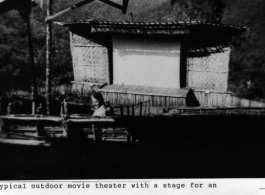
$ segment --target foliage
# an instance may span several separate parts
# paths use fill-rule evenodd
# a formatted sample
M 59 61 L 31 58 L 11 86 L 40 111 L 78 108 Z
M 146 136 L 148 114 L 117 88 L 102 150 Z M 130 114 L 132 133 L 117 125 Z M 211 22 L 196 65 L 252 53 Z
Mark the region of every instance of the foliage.
M 0 52 L 1 50 L 0 59 L 0 75 L 1 73 L 0 82 L 7 84 L 12 84 L 15 82 L 22 82 L 23 86 L 27 86 L 26 85 L 31 82 L 29 78 L 22 78 L 26 75 L 29 75 L 30 71 L 28 64 L 29 57 L 28 53 L 24 48 L 28 48 L 28 43 L 26 31 L 24 30 L 25 26 L 22 20 L 18 14 L 14 12 L 11 12 L 7 14 L 0 17 L 0 21 L 4 21 L 0 25 Z M 17 27 L 13 29 L 13 23 Z M 18 39 L 14 37 L 20 37 Z
M 240 1 L 232 1 L 226 0 L 226 5 L 227 7 L 223 15 L 223 23 L 238 24 L 248 26 L 249 29 L 246 33 L 243 38 L 243 44 L 239 45 L 240 46 L 235 45 L 233 49 L 231 54 L 230 65 L 230 72 L 229 83 L 235 87 L 231 87 L 232 91 L 236 92 L 238 96 L 247 98 L 252 99 L 265 99 L 265 55 L 264 57 L 265 49 L 265 16 L 264 12 L 265 8 L 265 2 L 261 0 L 256 0 L 250 1 L 244 0 Z
M 177 15 L 175 15 L 174 19 L 191 20 L 200 21 L 204 22 L 219 23 L 221 22 L 223 10 L 225 6 L 222 0 L 171 0 L 171 5 L 173 5 L 177 11 L 173 12 L 176 14 L 177 12 Z

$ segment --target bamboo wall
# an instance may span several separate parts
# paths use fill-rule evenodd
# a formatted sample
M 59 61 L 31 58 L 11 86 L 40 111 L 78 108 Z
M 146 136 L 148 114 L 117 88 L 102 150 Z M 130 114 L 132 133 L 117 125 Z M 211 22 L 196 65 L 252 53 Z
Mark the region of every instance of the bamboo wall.
M 230 48 L 226 48 L 226 50 L 222 53 L 213 53 L 209 56 L 205 57 L 188 57 L 187 62 L 187 85 L 188 87 L 193 89 L 208 90 L 223 91 L 227 91 L 228 72 L 228 68 L 230 52 Z
M 161 96 L 150 96 L 142 95 L 128 94 L 114 93 L 110 93 L 102 92 L 106 101 L 109 101 L 112 106 L 126 105 L 130 105 L 149 100 L 150 98 L 151 103 L 151 107 L 179 107 L 186 106 L 186 99 L 184 98 L 165 97 Z M 194 93 L 201 107 L 229 107 L 233 106 L 238 107 L 265 107 L 265 102 L 254 101 L 236 97 L 228 93 L 212 92 L 208 93 L 196 91 Z
M 103 84 L 105 83 L 109 83 L 109 69 L 108 50 L 106 47 L 86 38 L 80 36 L 76 34 L 70 33 L 71 51 L 73 62 L 74 78 L 76 82 L 82 82 L 99 83 Z
M 202 107 L 227 107 L 231 106 L 244 107 L 265 107 L 265 102 L 256 101 L 239 98 L 234 96 L 230 93 L 226 92 L 213 92 L 205 93 L 205 91 L 196 91 L 195 89 L 194 93 L 197 99 Z M 152 107 L 166 107 L 183 106 L 185 102 L 185 98 L 182 99 L 178 98 L 157 96 L 153 96 L 139 95 L 130 94 L 108 93 L 108 95 L 102 92 L 105 97 L 106 101 L 110 101 L 111 105 L 117 106 L 122 105 L 129 105 L 136 104 L 142 101 L 146 101 L 150 99 Z M 52 87 L 52 92 L 61 94 L 62 93 L 68 94 L 69 93 L 77 93 L 81 94 L 82 88 L 83 85 L 74 84 L 71 86 L 61 85 Z M 94 92 L 97 88 L 96 86 L 92 87 L 88 85 L 84 85 L 83 90 L 83 96 L 87 96 L 91 95 L 92 89 Z M 41 95 L 45 95 L 45 87 L 39 87 L 37 92 Z M 24 91 L 23 94 L 27 93 L 31 96 L 30 92 Z M 19 95 L 17 91 L 11 94 Z M 3 95 L 8 97 L 8 94 Z
M 197 99 L 202 107 L 227 107 L 231 106 L 242 107 L 265 107 L 265 102 L 254 101 L 236 97 L 231 94 L 232 93 L 222 92 L 213 92 L 205 93 L 205 91 L 194 91 L 194 93 L 197 98 Z
M 128 105 L 137 104 L 137 103 L 146 101 L 150 100 L 150 106 L 153 107 L 169 107 L 186 106 L 186 98 L 167 97 L 163 96 L 151 96 L 135 94 L 128 94 L 116 93 L 102 92 L 104 99 L 110 103 L 111 105 L 115 107 L 121 105 Z
M 124 105 L 129 105 L 136 104 L 142 101 L 146 101 L 150 99 L 152 107 L 165 107 L 186 106 L 186 99 L 184 98 L 165 97 L 161 96 L 151 96 L 131 94 L 113 93 L 108 93 L 102 92 L 106 101 L 110 101 L 111 105 L 115 106 Z M 202 107 L 227 107 L 231 106 L 242 107 L 265 107 L 265 102 L 250 100 L 245 99 L 236 97 L 231 94 L 232 93 L 226 92 L 212 92 L 206 93 L 203 91 L 194 90 L 194 94 Z M 71 91 L 75 93 L 81 93 L 81 85 L 73 84 Z M 84 85 L 85 86 L 83 90 L 83 95 L 90 95 L 92 91 L 91 92 L 92 87 Z M 69 87 L 67 92 L 63 86 L 56 88 L 59 90 L 60 89 L 65 91 L 66 93 L 69 92 Z M 94 89 L 92 90 L 96 90 L 95 86 Z

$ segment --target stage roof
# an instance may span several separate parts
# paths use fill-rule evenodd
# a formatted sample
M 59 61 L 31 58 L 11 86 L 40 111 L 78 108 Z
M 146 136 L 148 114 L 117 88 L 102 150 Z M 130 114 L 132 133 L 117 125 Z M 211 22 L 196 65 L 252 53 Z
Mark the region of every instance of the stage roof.
M 197 21 L 193 21 L 187 22 L 183 21 L 179 21 L 163 23 L 158 22 L 138 23 L 119 22 L 111 21 L 97 21 L 90 20 L 86 21 L 77 21 L 65 23 L 61 22 L 56 22 L 56 24 L 61 25 L 70 29 L 70 31 L 85 37 L 90 37 L 96 35 L 117 34 L 122 35 L 126 35 L 157 36 L 171 36 L 172 38 L 181 37 L 186 37 L 185 40 L 188 45 L 188 50 L 196 50 L 200 49 L 203 50 L 207 49 L 216 48 L 221 49 L 229 46 L 233 38 L 240 36 L 243 32 L 247 30 L 247 27 L 227 24 L 204 23 Z

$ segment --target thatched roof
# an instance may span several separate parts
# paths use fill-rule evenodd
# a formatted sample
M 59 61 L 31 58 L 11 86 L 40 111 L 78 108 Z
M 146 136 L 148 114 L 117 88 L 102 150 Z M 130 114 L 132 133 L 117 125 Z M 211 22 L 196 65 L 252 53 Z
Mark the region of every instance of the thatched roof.
M 189 22 L 179 21 L 163 23 L 156 22 L 150 23 L 128 23 L 124 22 L 102 21 L 97 21 L 90 20 L 86 21 L 78 21 L 66 23 L 57 22 L 57 24 L 67 27 L 73 32 L 85 37 L 116 34 L 123 35 L 129 35 L 152 36 L 168 36 L 173 38 L 182 37 L 182 40 L 185 40 L 187 44 L 190 51 L 195 50 L 196 53 L 200 52 L 204 52 L 208 53 L 211 48 L 218 49 L 217 53 L 221 49 L 229 46 L 234 36 L 235 37 L 240 36 L 243 32 L 247 30 L 247 27 L 241 26 L 232 25 L 224 24 L 204 23 L 197 21 L 193 21 Z

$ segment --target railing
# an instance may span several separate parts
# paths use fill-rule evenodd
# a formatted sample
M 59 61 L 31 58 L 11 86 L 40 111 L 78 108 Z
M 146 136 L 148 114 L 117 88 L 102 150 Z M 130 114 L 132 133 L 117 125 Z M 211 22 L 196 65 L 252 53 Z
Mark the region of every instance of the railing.
M 117 107 L 113 107 L 112 109 L 114 110 L 115 115 L 119 115 L 124 116 L 124 115 L 131 116 L 137 116 L 135 115 L 141 116 L 146 115 L 150 113 L 151 101 L 152 100 L 148 100 L 146 101 L 145 101 L 135 104 L 125 106 L 121 105 Z M 117 111 L 119 111 L 119 114 L 116 114 Z M 124 109 L 126 109 L 126 112 L 124 112 Z M 143 111 L 144 109 L 144 113 Z
M 205 91 L 196 91 L 195 89 L 194 93 L 197 99 L 202 107 L 226 107 L 230 106 L 243 107 L 265 107 L 265 102 L 260 101 L 250 100 L 242 98 L 237 97 L 228 92 L 213 92 L 205 93 Z
M 265 108 L 255 107 L 200 107 L 196 108 L 168 108 L 175 111 L 175 114 L 177 114 L 180 116 L 199 115 L 265 115 Z
M 148 100 L 139 103 L 125 106 L 121 105 L 117 107 L 111 107 L 111 106 L 109 102 L 110 101 L 104 102 L 106 106 L 110 108 L 111 115 L 118 115 L 123 116 L 125 115 L 130 116 L 134 116 L 138 115 L 141 116 L 146 115 L 150 113 L 151 101 L 152 100 Z M 61 114 L 63 115 L 67 115 L 75 113 L 88 113 L 90 109 L 90 104 L 80 103 L 74 103 L 63 101 L 62 103 Z M 76 112 L 71 111 L 71 110 L 70 106 L 74 106 L 77 108 L 74 110 L 80 110 Z
M 87 114 L 91 111 L 90 107 L 91 109 L 91 104 L 85 103 L 80 103 L 68 102 L 65 100 L 63 100 L 61 104 L 61 115 L 79 114 Z M 110 103 L 107 101 L 108 102 L 104 102 L 104 104 L 111 108 Z M 113 113 L 110 114 L 113 115 Z
M 146 100 L 148 101 L 143 101 L 136 104 L 128 105 L 122 105 L 115 107 L 111 108 L 109 101 L 104 103 L 110 108 L 110 115 L 125 116 L 144 116 L 152 114 L 155 115 L 161 114 L 176 115 L 265 115 L 265 107 L 168 107 L 159 109 L 155 109 L 151 107 L 151 100 Z M 0 106 L 0 114 L 6 114 L 21 113 L 16 111 L 20 109 L 24 114 L 45 114 L 46 105 L 45 102 L 40 101 L 28 100 L 13 99 L 9 101 L 2 101 L 5 99 L 1 99 Z M 60 102 L 50 103 L 54 111 L 52 115 L 59 115 L 80 114 L 92 114 L 91 105 L 86 103 L 75 103 L 69 102 L 65 101 Z M 25 106 L 27 107 L 25 110 Z
M 12 99 L 7 99 L 3 98 L 1 99 L 0 100 L 0 114 L 32 114 L 30 115 L 39 114 L 45 114 L 46 108 L 46 104 L 42 100 L 24 99 L 20 99 L 16 98 Z M 54 102 L 50 104 L 53 108 L 52 111 L 52 115 L 60 115 L 60 113 L 62 109 L 62 104 L 59 102 Z

